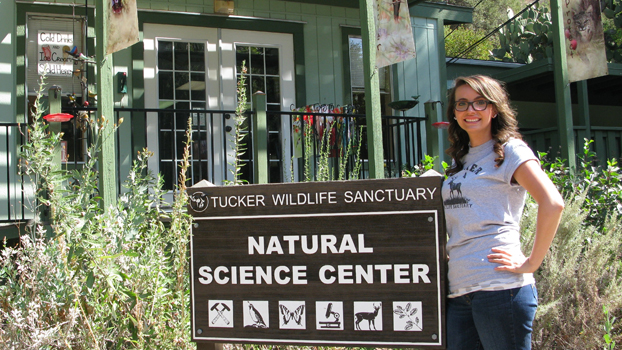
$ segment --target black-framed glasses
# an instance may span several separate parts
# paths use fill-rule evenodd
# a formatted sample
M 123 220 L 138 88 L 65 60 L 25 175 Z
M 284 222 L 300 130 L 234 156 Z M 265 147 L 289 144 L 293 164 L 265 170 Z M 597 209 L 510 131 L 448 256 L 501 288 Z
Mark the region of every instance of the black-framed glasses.
M 470 105 L 471 106 L 472 106 L 475 111 L 482 111 L 486 109 L 488 105 L 492 103 L 492 102 L 487 100 L 481 99 L 473 101 L 470 102 L 466 101 L 456 101 L 455 104 L 455 110 L 458 111 L 467 111 Z

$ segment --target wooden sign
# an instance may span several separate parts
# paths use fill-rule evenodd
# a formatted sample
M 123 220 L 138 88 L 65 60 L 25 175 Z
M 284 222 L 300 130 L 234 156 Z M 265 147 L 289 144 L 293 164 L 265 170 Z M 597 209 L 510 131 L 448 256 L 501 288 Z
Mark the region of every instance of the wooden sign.
M 445 249 L 445 229 L 439 177 L 396 179 L 191 188 L 189 210 L 195 220 L 191 245 L 191 280 L 193 340 L 199 342 L 327 345 L 354 347 L 444 347 Z

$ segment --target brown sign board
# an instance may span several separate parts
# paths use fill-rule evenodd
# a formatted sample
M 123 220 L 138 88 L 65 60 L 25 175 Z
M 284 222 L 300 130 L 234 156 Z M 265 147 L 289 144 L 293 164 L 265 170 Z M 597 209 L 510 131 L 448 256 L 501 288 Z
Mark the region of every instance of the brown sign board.
M 355 347 L 445 347 L 445 226 L 441 194 L 442 177 L 413 178 L 189 188 L 189 211 L 194 217 L 191 245 L 191 273 L 192 337 L 195 342 L 319 345 Z

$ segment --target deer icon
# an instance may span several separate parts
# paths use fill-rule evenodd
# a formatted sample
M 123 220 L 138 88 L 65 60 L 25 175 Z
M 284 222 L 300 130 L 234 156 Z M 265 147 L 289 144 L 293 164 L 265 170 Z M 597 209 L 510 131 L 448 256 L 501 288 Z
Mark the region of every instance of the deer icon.
M 377 305 L 373 305 L 375 311 L 371 312 L 359 312 L 355 314 L 355 329 L 357 330 L 361 330 L 360 325 L 359 325 L 362 320 L 368 320 L 369 330 L 372 330 L 372 325 L 373 325 L 374 330 L 377 330 L 375 326 L 375 319 L 378 315 L 381 305 L 375 306 Z
M 461 183 L 454 183 L 454 179 L 447 183 L 450 185 L 450 198 L 454 198 L 455 197 L 454 192 L 456 192 L 461 198 L 462 196 L 461 188 Z

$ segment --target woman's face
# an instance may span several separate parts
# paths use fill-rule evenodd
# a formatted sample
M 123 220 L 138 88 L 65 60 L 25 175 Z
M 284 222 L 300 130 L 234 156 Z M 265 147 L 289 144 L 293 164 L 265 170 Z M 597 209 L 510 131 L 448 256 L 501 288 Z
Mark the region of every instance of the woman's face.
M 463 111 L 454 110 L 455 117 L 460 127 L 467 132 L 472 147 L 478 146 L 492 139 L 491 123 L 492 119 L 496 117 L 497 112 L 496 108 L 492 103 L 488 103 L 484 110 L 475 110 L 481 108 L 487 99 L 482 96 L 468 85 L 464 84 L 455 89 L 455 103 L 457 107 L 460 102 L 472 103 L 467 105 L 467 109 Z

